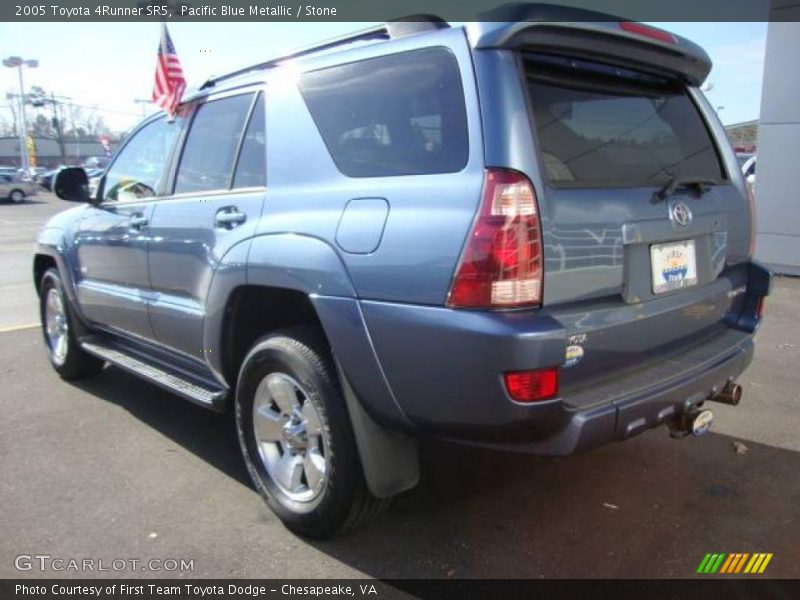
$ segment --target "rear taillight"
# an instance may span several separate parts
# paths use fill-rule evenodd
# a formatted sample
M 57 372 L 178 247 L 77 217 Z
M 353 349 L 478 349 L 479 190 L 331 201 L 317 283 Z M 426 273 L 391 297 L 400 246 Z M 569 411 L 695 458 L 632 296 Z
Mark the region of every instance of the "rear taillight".
M 626 22 L 624 21 L 619 23 L 619 27 L 624 31 L 657 40 L 665 43 L 676 44 L 677 42 L 676 38 L 670 33 L 666 31 L 636 22 Z
M 446 302 L 451 307 L 474 308 L 495 308 L 533 306 L 540 304 L 542 288 L 542 242 L 537 200 L 533 187 L 527 177 L 518 172 L 504 169 L 488 169 L 486 173 L 480 211 L 467 240 Z
M 763 316 L 765 304 L 765 296 L 761 296 L 757 299 L 755 313 L 757 319 L 760 320 Z
M 558 368 L 550 368 L 538 370 L 510 372 L 504 374 L 504 379 L 507 391 L 513 400 L 520 402 L 532 402 L 546 400 L 558 395 Z

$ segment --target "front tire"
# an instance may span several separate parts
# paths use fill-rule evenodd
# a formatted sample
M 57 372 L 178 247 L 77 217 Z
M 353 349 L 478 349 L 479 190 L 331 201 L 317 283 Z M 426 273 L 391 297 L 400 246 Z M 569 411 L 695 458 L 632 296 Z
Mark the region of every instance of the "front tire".
M 290 530 L 312 537 L 327 538 L 353 528 L 377 513 L 388 502 L 373 497 L 367 488 L 345 402 L 331 359 L 323 341 L 310 330 L 301 328 L 268 335 L 255 344 L 243 362 L 238 381 L 235 410 L 237 430 L 246 466 L 257 489 L 268 505 Z
M 9 199 L 11 202 L 16 204 L 24 202 L 25 198 L 25 194 L 22 190 L 16 189 L 11 191 L 9 195 Z
M 81 347 L 75 334 L 75 320 L 58 271 L 51 267 L 43 276 L 40 286 L 40 313 L 43 332 L 48 356 L 53 367 L 64 380 L 74 380 L 91 376 L 101 371 L 104 365 L 103 361 L 85 352 Z

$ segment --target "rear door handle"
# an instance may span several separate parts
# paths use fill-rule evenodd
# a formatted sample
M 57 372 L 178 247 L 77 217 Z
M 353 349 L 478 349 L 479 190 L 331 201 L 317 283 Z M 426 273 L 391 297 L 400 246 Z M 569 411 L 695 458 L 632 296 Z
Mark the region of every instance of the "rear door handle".
M 233 206 L 229 206 L 221 209 L 216 213 L 215 220 L 215 224 L 218 226 L 228 228 L 233 228 L 245 222 L 247 218 L 246 214 L 238 211 L 237 207 Z
M 130 229 L 134 230 L 139 231 L 144 227 L 148 225 L 149 221 L 147 217 L 142 213 L 135 213 L 130 217 L 129 224 Z

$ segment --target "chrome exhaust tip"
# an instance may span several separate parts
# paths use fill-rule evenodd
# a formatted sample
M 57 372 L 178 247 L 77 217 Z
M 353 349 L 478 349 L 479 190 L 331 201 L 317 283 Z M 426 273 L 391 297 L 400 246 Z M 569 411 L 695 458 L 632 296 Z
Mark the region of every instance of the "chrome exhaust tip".
M 725 386 L 722 391 L 717 394 L 710 397 L 711 401 L 717 402 L 734 406 L 737 406 L 740 402 L 742 395 L 742 386 L 734 382 L 728 382 Z

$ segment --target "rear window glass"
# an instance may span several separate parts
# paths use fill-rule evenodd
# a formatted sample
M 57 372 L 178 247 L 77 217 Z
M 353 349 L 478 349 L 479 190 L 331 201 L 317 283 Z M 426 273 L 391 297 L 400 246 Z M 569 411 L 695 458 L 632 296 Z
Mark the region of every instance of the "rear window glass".
M 526 72 L 542 161 L 548 178 L 556 186 L 613 186 L 658 185 L 674 176 L 719 181 L 724 177 L 715 145 L 697 109 L 683 85 L 658 77 L 590 62 L 536 55 L 526 60 Z
M 467 122 L 462 85 L 455 56 L 446 48 L 427 48 L 338 66 L 305 74 L 300 80 L 300 90 L 334 161 L 341 172 L 350 177 L 369 177 L 457 172 L 466 165 L 468 154 Z

